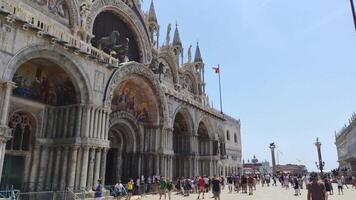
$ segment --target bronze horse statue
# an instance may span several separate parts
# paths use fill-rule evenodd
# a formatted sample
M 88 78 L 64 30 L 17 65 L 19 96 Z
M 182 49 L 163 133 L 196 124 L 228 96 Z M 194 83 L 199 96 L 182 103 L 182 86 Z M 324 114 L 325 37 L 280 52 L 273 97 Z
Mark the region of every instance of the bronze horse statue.
M 108 48 L 112 47 L 118 43 L 120 35 L 119 31 L 113 31 L 109 36 L 100 38 L 97 43 L 97 45 L 98 49 L 103 50 L 103 48 Z

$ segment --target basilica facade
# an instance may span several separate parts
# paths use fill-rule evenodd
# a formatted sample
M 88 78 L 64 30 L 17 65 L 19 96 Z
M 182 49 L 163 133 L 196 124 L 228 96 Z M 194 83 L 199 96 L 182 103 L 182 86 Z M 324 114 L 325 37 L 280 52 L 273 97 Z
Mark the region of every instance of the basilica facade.
M 63 190 L 69 188 L 76 190 L 92 186 L 99 177 L 107 184 L 112 186 L 118 179 L 125 180 L 139 176 L 161 175 L 167 177 L 210 175 L 225 175 L 239 172 L 241 165 L 241 148 L 240 121 L 214 109 L 209 104 L 205 89 L 204 73 L 205 68 L 198 44 L 193 57 L 191 45 L 184 53 L 178 29 L 169 25 L 165 31 L 160 30 L 153 2 L 147 12 L 142 10 L 140 0 L 0 0 L 0 143 L 0 164 L 1 186 L 11 185 L 23 191 Z M 162 44 L 159 43 L 161 37 L 166 41 Z

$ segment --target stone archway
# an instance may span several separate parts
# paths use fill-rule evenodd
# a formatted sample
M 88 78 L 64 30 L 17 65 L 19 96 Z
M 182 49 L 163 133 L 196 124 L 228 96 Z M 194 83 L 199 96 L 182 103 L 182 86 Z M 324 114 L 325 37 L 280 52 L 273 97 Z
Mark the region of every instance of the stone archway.
M 194 175 L 194 158 L 193 160 L 194 154 L 194 139 L 192 122 L 192 118 L 190 115 L 188 110 L 184 109 L 180 109 L 176 114 L 173 123 L 173 150 L 174 154 L 173 161 L 173 177 L 176 178 L 190 176 Z
M 95 20 L 98 15 L 103 12 L 111 12 L 117 14 L 128 26 L 134 34 L 139 48 L 140 50 L 141 58 L 140 62 L 145 64 L 150 63 L 151 59 L 152 59 L 151 44 L 149 37 L 148 29 L 146 27 L 145 23 L 142 18 L 138 16 L 136 12 L 126 4 L 122 1 L 95 1 L 93 3 L 91 11 L 88 16 L 86 22 L 86 30 L 92 32 L 93 30 Z
M 131 178 L 135 178 L 140 176 L 140 152 L 139 154 L 140 141 L 139 139 L 140 133 L 135 117 L 129 113 L 120 111 L 111 114 L 111 123 L 109 131 L 109 135 L 110 147 L 107 154 L 107 159 L 105 174 L 105 185 L 113 185 L 119 180 L 126 182 Z

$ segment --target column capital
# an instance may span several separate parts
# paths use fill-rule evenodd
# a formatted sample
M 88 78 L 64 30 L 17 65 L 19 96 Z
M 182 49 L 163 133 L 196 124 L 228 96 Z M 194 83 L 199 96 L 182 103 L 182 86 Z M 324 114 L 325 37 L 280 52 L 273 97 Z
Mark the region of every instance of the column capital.
M 11 81 L 3 81 L 5 82 L 1 82 L 0 85 L 4 88 L 6 88 L 11 89 L 16 88 L 16 83 L 15 83 Z

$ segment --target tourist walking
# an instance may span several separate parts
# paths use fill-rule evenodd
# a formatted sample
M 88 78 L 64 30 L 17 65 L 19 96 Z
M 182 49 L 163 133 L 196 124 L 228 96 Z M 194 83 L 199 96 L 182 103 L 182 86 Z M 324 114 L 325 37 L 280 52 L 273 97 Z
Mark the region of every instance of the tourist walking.
M 232 193 L 233 187 L 233 177 L 232 176 L 228 176 L 227 178 L 228 186 L 229 193 Z
M 212 185 L 212 190 L 213 196 L 215 200 L 220 200 L 221 187 L 221 183 L 218 177 L 215 176 L 212 181 L 211 183 Z
M 117 181 L 119 182 L 115 184 L 114 188 L 115 196 L 117 200 L 121 200 L 120 199 L 122 196 L 124 191 L 124 187 L 121 182 L 122 181 Z
M 95 196 L 95 200 L 102 200 L 103 194 L 103 189 L 102 180 L 100 179 L 97 180 L 97 184 L 93 190 L 95 191 L 94 196 Z
M 311 183 L 307 185 L 308 194 L 307 195 L 307 200 L 327 200 L 327 195 L 324 184 L 319 182 L 318 183 L 318 178 L 316 173 L 312 173 L 310 177 L 311 181 Z
M 352 188 L 355 188 L 356 190 L 356 180 L 355 176 L 352 176 Z
M 202 199 L 204 199 L 204 192 L 205 194 L 204 189 L 204 181 L 202 176 L 200 176 L 198 180 L 198 197 L 197 199 L 201 198 L 200 197 L 201 192 L 202 194 Z
M 253 195 L 253 188 L 254 180 L 253 176 L 250 175 L 247 180 L 248 186 L 249 195 Z
M 296 175 L 293 179 L 294 188 L 295 192 L 294 196 L 298 196 L 301 195 L 299 181 Z
M 338 195 L 340 195 L 340 192 L 343 196 L 343 185 L 342 178 L 339 176 L 337 179 L 338 191 Z
M 204 180 L 204 184 L 205 192 L 208 193 L 210 188 L 209 184 L 210 182 L 210 181 L 207 175 L 206 177 L 205 175 Z
M 327 177 L 324 179 L 324 183 L 326 190 L 329 194 L 329 195 L 333 195 L 333 189 L 332 184 L 328 178 Z
M 171 194 L 173 190 L 173 185 L 172 180 L 169 180 L 167 185 L 167 189 L 168 199 L 171 200 Z
M 159 191 L 160 197 L 159 199 L 161 200 L 161 198 L 163 195 L 165 200 L 166 199 L 166 195 L 167 183 L 164 178 L 165 177 L 160 177 L 160 182 L 159 186 L 160 184 Z
M 127 200 L 130 200 L 132 196 L 134 188 L 134 184 L 133 179 L 129 179 L 131 180 L 127 183 L 127 189 L 128 195 Z

